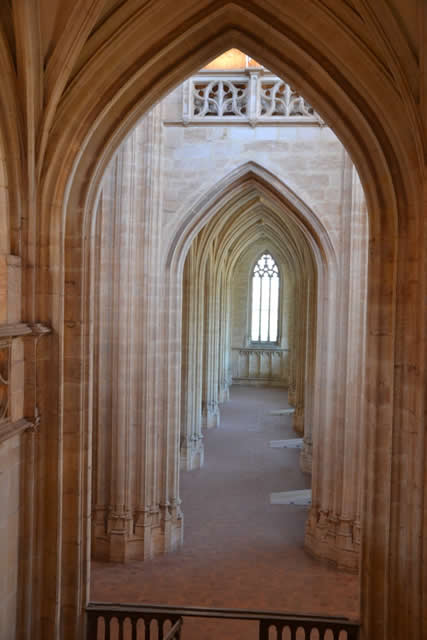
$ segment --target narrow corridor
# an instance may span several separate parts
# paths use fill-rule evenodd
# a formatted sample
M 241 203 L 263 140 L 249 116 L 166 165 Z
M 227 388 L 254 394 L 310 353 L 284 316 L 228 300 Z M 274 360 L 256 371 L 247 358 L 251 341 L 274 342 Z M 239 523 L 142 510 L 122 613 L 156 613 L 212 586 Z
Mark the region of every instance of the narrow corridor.
M 182 473 L 181 497 L 185 520 L 183 547 L 177 552 L 124 566 L 93 562 L 91 599 L 95 601 L 133 602 L 282 611 L 338 615 L 358 617 L 358 576 L 337 571 L 308 556 L 303 549 L 304 525 L 307 513 L 307 507 L 270 504 L 270 492 L 310 488 L 310 478 L 299 470 L 297 449 L 274 449 L 269 446 L 269 441 L 296 437 L 288 415 L 270 415 L 270 411 L 286 407 L 284 390 L 233 386 L 231 390 L 231 399 L 221 407 L 221 426 L 205 433 L 205 466 L 200 470 Z

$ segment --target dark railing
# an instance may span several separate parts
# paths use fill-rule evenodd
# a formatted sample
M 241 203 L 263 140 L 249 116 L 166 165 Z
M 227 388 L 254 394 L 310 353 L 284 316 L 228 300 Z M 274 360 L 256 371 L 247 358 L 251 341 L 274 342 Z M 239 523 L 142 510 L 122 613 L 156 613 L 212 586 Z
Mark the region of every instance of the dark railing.
M 293 615 L 269 612 L 225 609 L 207 609 L 195 607 L 174 607 L 155 605 L 140 605 L 101 603 L 90 603 L 87 608 L 87 640 L 180 640 L 183 619 L 187 617 L 209 619 L 253 621 L 258 624 L 258 640 L 281 640 L 285 638 L 292 640 L 357 640 L 359 636 L 359 623 L 346 618 Z

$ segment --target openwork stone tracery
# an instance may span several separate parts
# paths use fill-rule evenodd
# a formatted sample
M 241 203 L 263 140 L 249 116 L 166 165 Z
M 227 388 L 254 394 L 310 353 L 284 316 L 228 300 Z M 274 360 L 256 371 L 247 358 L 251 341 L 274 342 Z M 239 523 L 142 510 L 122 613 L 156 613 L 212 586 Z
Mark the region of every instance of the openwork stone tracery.
M 221 71 L 213 73 L 210 69 L 186 81 L 183 96 L 183 123 L 214 123 L 219 120 L 253 124 L 274 122 L 289 123 L 295 122 L 325 124 L 321 118 L 300 94 L 296 92 L 289 84 L 260 67 L 261 68 L 249 68 L 244 72 L 239 74 Z

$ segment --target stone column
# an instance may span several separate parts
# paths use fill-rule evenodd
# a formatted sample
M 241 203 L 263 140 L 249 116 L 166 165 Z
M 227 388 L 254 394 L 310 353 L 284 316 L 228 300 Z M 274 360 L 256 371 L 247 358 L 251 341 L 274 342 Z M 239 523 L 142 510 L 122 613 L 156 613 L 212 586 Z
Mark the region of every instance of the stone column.
M 162 491 L 162 451 L 159 439 L 162 423 L 158 394 L 162 364 L 158 358 L 161 318 L 159 303 L 164 285 L 160 267 L 160 192 L 161 118 L 160 107 L 155 107 L 121 146 L 106 176 L 100 202 L 98 226 L 98 275 L 95 293 L 98 297 L 97 314 L 95 318 L 97 335 L 94 379 L 96 383 L 94 409 L 95 436 L 93 552 L 95 557 L 120 562 L 148 557 L 170 548 L 173 526 Z
M 199 313 L 203 303 L 204 290 L 200 288 L 197 252 L 194 244 L 190 249 L 185 263 L 183 280 L 182 351 L 182 391 L 181 414 L 181 469 L 188 470 L 199 468 L 203 465 L 204 455 L 201 415 L 201 360 L 200 356 L 203 346 L 203 332 L 200 324 L 203 320 L 203 313 Z
M 307 273 L 301 273 L 296 285 L 294 333 L 294 345 L 295 352 L 294 356 L 295 380 L 295 391 L 292 399 L 295 410 L 293 417 L 293 427 L 298 435 L 302 436 L 304 432 L 304 414 L 305 392 L 306 360 L 307 334 Z
M 330 408 L 324 412 L 330 418 L 322 427 L 321 440 L 314 438 L 313 459 L 313 503 L 307 523 L 305 545 L 309 551 L 342 567 L 356 571 L 359 565 L 360 537 L 360 495 L 362 479 L 360 475 L 360 433 L 363 427 L 364 411 L 364 390 L 363 386 L 365 341 L 365 318 L 368 236 L 366 207 L 363 192 L 355 170 L 347 156 L 344 179 L 340 256 L 338 267 L 338 301 L 336 319 L 330 318 L 331 324 L 329 328 L 331 356 L 340 353 L 340 360 L 334 363 L 330 357 L 329 367 L 334 371 L 329 379 L 334 382 L 334 391 L 330 399 Z
M 304 425 L 303 440 L 303 444 L 300 456 L 300 466 L 302 471 L 306 473 L 311 473 L 312 469 L 312 433 L 314 414 L 315 374 L 316 340 L 316 328 L 317 320 L 315 310 L 316 302 L 313 273 L 307 283 L 307 339 L 304 388 L 305 388 Z
M 292 303 L 289 307 L 289 349 L 288 372 L 288 402 L 293 408 L 295 405 L 296 379 L 296 303 L 295 305 L 297 288 L 296 279 L 294 276 L 292 283 L 292 289 L 291 296 Z
M 141 427 L 137 460 L 144 460 L 144 465 L 138 465 L 136 480 L 137 486 L 137 503 L 135 532 L 144 537 L 144 554 L 149 555 L 170 551 L 182 543 L 183 523 L 179 495 L 179 456 L 181 353 L 181 319 L 182 287 L 171 289 L 165 270 L 162 253 L 163 245 L 162 232 L 165 224 L 162 217 L 162 168 L 163 146 L 162 107 L 158 104 L 144 119 L 137 129 L 139 147 L 143 165 L 139 196 L 146 212 L 144 227 L 144 289 L 141 293 L 141 313 L 138 323 L 141 330 L 141 377 L 135 392 L 141 396 Z M 167 299 L 174 300 L 173 310 L 179 317 L 171 328 L 167 323 Z
M 132 419 L 134 396 L 130 393 L 133 372 L 131 368 L 131 331 L 134 309 L 131 285 L 136 257 L 135 229 L 136 223 L 135 217 L 136 141 L 134 134 L 122 144 L 107 177 L 98 214 L 103 244 L 100 250 L 99 300 L 98 315 L 99 328 L 97 374 L 94 379 L 98 382 L 98 412 L 96 460 L 96 487 L 94 555 L 123 563 L 129 556 L 129 543 L 133 533 L 133 512 L 131 478 L 131 452 L 134 448 L 134 437 Z
M 368 223 L 367 210 L 363 192 L 356 170 L 352 166 L 352 198 L 351 215 L 347 216 L 346 225 L 351 228 L 349 243 L 349 277 L 348 300 L 347 345 L 347 356 L 345 376 L 345 424 L 344 437 L 342 443 L 342 483 L 337 486 L 337 493 L 335 497 L 335 510 L 340 513 L 337 531 L 337 547 L 351 557 L 355 552 L 359 557 L 360 547 L 360 507 L 362 480 L 360 476 L 361 460 L 361 439 L 360 435 L 365 413 L 364 377 L 365 365 L 367 267 L 368 235 Z
M 203 395 L 203 425 L 207 428 L 217 427 L 219 424 L 219 411 L 217 370 L 218 328 L 216 284 L 214 272 L 215 268 L 213 258 L 213 252 L 211 247 L 209 258 L 206 264 L 205 281 L 205 291 L 204 338 L 205 342 L 204 347 Z
M 228 378 L 229 356 L 229 334 L 230 312 L 230 307 L 229 303 L 230 291 L 224 271 L 224 266 L 221 270 L 219 278 L 219 302 L 220 306 L 219 327 L 219 379 L 218 390 L 219 402 L 222 403 L 229 399 L 229 382 Z

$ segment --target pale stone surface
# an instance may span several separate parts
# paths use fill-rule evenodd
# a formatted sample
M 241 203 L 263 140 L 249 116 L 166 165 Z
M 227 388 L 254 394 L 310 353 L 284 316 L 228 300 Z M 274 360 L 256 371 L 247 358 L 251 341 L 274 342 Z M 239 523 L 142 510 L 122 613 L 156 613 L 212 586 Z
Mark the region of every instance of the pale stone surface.
M 304 490 L 285 491 L 279 492 L 275 492 L 270 494 L 270 503 L 275 504 L 290 505 L 307 506 L 311 505 L 312 499 L 312 493 L 310 489 Z
M 272 415 L 292 415 L 295 411 L 295 409 L 291 407 L 291 408 L 280 409 L 276 410 L 272 410 L 269 412 L 271 416 Z
M 91 250 L 100 183 L 114 152 L 143 114 L 164 94 L 230 46 L 246 49 L 296 86 L 336 132 L 300 130 L 299 134 L 285 131 L 274 141 L 268 128 L 233 128 L 226 140 L 217 140 L 221 154 L 215 167 L 203 148 L 207 130 L 181 127 L 174 135 L 186 147 L 199 145 L 194 161 L 174 148 L 165 153 L 165 229 L 174 226 L 175 239 L 184 238 L 181 257 L 200 229 L 192 229 L 189 193 L 201 195 L 252 155 L 263 137 L 266 147 L 259 162 L 274 173 L 286 172 L 286 181 L 323 221 L 334 250 L 327 254 L 321 241 L 314 253 L 319 279 L 295 290 L 302 325 L 311 317 L 318 301 L 317 334 L 300 330 L 294 316 L 290 329 L 289 397 L 304 433 L 304 464 L 313 470 L 313 500 L 307 542 L 314 552 L 343 564 L 354 558 L 361 539 L 362 637 L 374 640 L 423 639 L 427 628 L 427 574 L 425 570 L 427 539 L 425 418 L 425 266 L 427 87 L 427 6 L 414 0 L 284 3 L 279 0 L 239 3 L 200 1 L 148 3 L 142 0 L 18 2 L 2 3 L 0 51 L 3 71 L 0 100 L 0 324 L 21 320 L 50 324 L 54 331 L 38 355 L 26 347 L 24 398 L 14 395 L 13 412 L 41 413 L 40 434 L 32 434 L 31 464 L 25 465 L 25 496 L 13 508 L 25 512 L 25 557 L 20 562 L 20 638 L 75 640 L 82 637 L 89 570 L 92 460 L 93 344 L 94 254 Z M 177 320 L 181 306 L 179 279 L 184 260 L 171 261 L 168 279 L 160 287 L 168 304 L 159 309 L 156 296 L 150 299 L 150 321 L 142 326 L 158 326 L 159 365 L 152 353 L 147 364 L 156 370 L 146 394 L 160 410 L 146 420 L 161 427 L 150 440 L 171 456 L 157 479 L 163 514 L 178 513 L 179 423 L 182 328 Z M 308 165 L 307 147 L 322 140 L 337 163 L 338 138 L 344 143 L 360 173 L 369 208 L 369 272 L 365 275 L 356 257 L 364 251 L 364 232 L 349 234 L 348 216 L 360 212 L 357 181 L 349 169 L 327 172 L 316 154 Z M 227 390 L 210 386 L 205 416 L 217 421 L 219 402 Z M 349 257 L 328 281 L 322 267 L 334 260 L 334 251 Z M 366 332 L 357 299 L 365 277 L 368 287 Z M 22 289 L 15 268 L 8 270 L 8 256 L 22 260 Z M 315 271 L 307 250 L 300 255 L 307 275 Z M 366 334 L 366 362 L 353 348 Z M 183 182 L 174 181 L 170 171 L 178 169 Z M 354 287 L 336 286 L 336 275 Z M 182 213 L 190 226 L 179 228 Z M 306 170 L 313 172 L 313 180 L 306 184 Z M 345 351 L 346 335 L 355 335 Z M 164 240 L 158 229 L 157 246 Z M 315 367 L 297 366 L 307 361 Z
M 22 436 L 18 435 L 0 444 L 0 502 L 1 506 L 0 521 L 0 638 L 7 640 L 15 640 L 17 624 L 17 611 L 19 599 L 18 585 L 19 569 L 19 548 L 20 526 L 23 517 L 21 500 L 23 449 L 21 440 Z
M 280 440 L 270 441 L 270 447 L 275 448 L 290 448 L 301 449 L 303 445 L 303 439 L 301 438 L 292 438 L 294 439 Z

